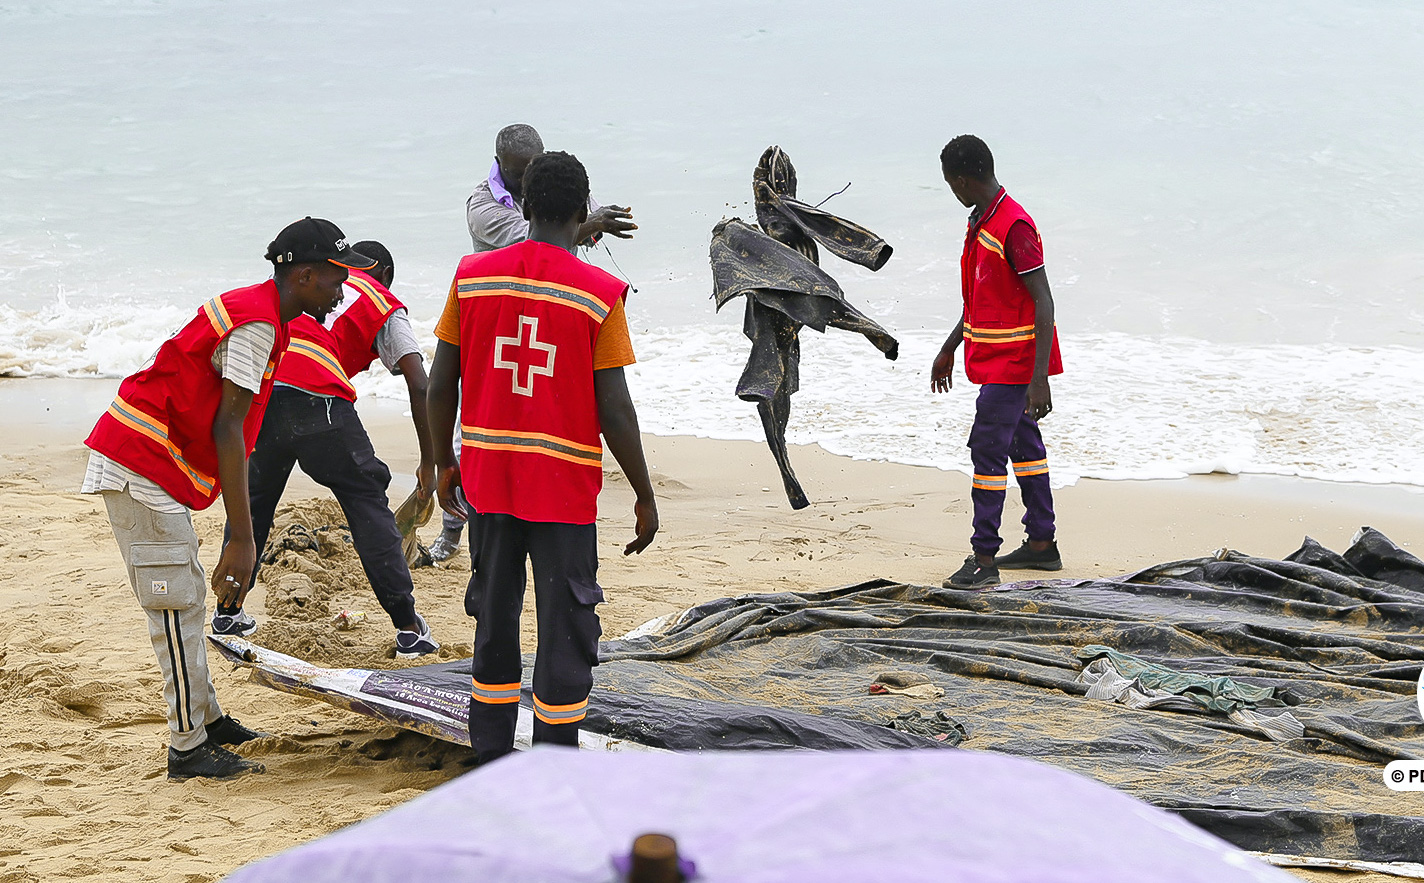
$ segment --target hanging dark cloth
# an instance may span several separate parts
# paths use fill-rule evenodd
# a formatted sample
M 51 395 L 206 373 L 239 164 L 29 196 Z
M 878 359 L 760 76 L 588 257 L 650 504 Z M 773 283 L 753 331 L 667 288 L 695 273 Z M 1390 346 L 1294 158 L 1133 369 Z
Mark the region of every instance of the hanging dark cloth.
M 869 230 L 795 199 L 795 169 L 778 146 L 766 150 L 752 178 L 759 230 L 738 219 L 724 220 L 713 229 L 710 251 L 716 309 L 739 295 L 748 296 L 743 331 L 753 345 L 736 391 L 739 398 L 757 403 L 769 444 L 780 469 L 790 504 L 797 510 L 810 504 L 790 466 L 785 440 L 791 395 L 799 389 L 799 330 L 804 325 L 823 333 L 828 326 L 862 334 L 891 361 L 898 356 L 898 343 L 892 335 L 849 303 L 837 282 L 818 265 L 818 243 L 842 258 L 877 271 L 889 258 L 894 249 Z

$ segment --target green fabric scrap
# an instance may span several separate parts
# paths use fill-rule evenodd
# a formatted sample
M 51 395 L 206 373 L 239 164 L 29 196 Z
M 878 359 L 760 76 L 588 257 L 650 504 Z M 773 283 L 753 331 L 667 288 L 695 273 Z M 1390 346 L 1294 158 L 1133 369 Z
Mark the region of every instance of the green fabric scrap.
M 1227 677 L 1211 677 L 1181 672 L 1128 655 L 1102 645 L 1088 645 L 1078 650 L 1076 655 L 1086 663 L 1106 656 L 1124 678 L 1138 681 L 1143 687 L 1161 690 L 1183 697 L 1209 710 L 1227 714 L 1243 709 L 1254 709 L 1260 707 L 1282 707 L 1287 704 L 1279 698 L 1277 688 L 1253 686 L 1239 683 Z
M 967 736 L 967 730 L 962 724 L 941 709 L 927 715 L 918 710 L 913 710 L 898 715 L 883 725 L 889 728 L 899 731 L 927 737 L 951 746 L 958 746 Z

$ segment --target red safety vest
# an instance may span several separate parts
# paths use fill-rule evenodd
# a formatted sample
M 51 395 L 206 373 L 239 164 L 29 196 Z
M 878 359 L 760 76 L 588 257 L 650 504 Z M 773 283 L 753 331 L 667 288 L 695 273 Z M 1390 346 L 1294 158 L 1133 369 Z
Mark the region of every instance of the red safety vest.
M 362 271 L 352 270 L 346 283 L 348 298 L 354 297 L 354 301 L 331 323 L 331 332 L 336 340 L 336 352 L 347 377 L 353 377 L 368 368 L 377 355 L 375 340 L 378 332 L 395 311 L 404 307 L 384 286 Z
M 346 296 L 354 300 L 327 328 L 305 313 L 290 322 L 291 343 L 277 370 L 275 382 L 295 387 L 314 394 L 337 397 L 354 402 L 358 395 L 349 379 L 367 368 L 375 357 L 375 337 L 392 312 L 404 306 L 382 286 L 360 270 L 351 270 L 346 284 Z
M 1006 259 L 1003 244 L 1014 222 L 1025 221 L 1038 233 L 1032 219 L 1003 189 L 977 225 L 969 225 L 961 261 L 961 275 L 964 310 L 965 372 L 970 381 L 977 384 L 1027 384 L 1032 380 L 1036 350 L 1035 329 L 1036 308 L 1025 284 Z M 1048 373 L 1055 376 L 1063 371 L 1055 326 Z
M 213 425 L 222 397 L 222 378 L 210 363 L 216 347 L 236 327 L 259 320 L 275 325 L 278 337 L 260 387 L 244 420 L 245 455 L 252 452 L 271 391 L 277 362 L 288 343 L 287 329 L 280 316 L 280 298 L 274 281 L 231 291 L 205 302 L 197 316 L 160 347 L 151 365 L 124 380 L 112 405 L 101 417 L 84 444 L 138 474 L 152 480 L 176 500 L 193 510 L 204 510 L 216 500 L 221 490 Z
M 303 313 L 289 323 L 290 343 L 277 368 L 275 382 L 297 388 L 314 394 L 336 397 L 355 402 L 357 395 L 340 361 L 337 340 L 333 333 L 311 316 Z
M 597 497 L 602 485 L 602 448 L 593 375 L 593 350 L 602 322 L 627 289 L 624 282 L 550 244 L 527 240 L 499 250 L 465 256 L 456 274 L 461 343 L 461 466 L 464 491 L 475 512 L 508 514 L 529 521 L 587 524 L 596 521 Z

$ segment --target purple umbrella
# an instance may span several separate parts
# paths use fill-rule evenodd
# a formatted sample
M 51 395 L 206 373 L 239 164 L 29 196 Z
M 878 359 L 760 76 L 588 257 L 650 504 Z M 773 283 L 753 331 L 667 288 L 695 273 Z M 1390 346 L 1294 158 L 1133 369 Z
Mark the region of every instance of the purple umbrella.
M 1080 776 L 1023 759 L 969 751 L 921 752 L 736 752 L 619 754 L 547 748 L 521 752 L 459 778 L 393 811 L 239 870 L 228 878 L 233 883 L 358 883 L 430 881 L 582 881 L 604 883 L 620 878 L 613 865 L 637 835 L 655 830 L 675 837 L 684 858 L 695 864 L 697 881 L 963 881 L 967 883 L 1150 883 L 1299 883 L 1171 814 Z

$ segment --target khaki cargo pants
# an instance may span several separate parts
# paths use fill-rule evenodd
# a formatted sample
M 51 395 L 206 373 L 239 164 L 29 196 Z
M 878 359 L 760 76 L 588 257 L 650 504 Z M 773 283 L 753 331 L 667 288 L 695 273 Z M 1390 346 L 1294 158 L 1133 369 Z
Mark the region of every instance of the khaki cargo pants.
M 207 621 L 205 573 L 198 559 L 198 543 L 190 513 L 162 514 L 135 500 L 127 489 L 102 493 L 111 525 L 138 602 L 147 615 L 151 641 L 165 684 L 171 748 L 187 751 L 207 741 L 205 726 L 222 716 L 208 671 L 204 630 Z

